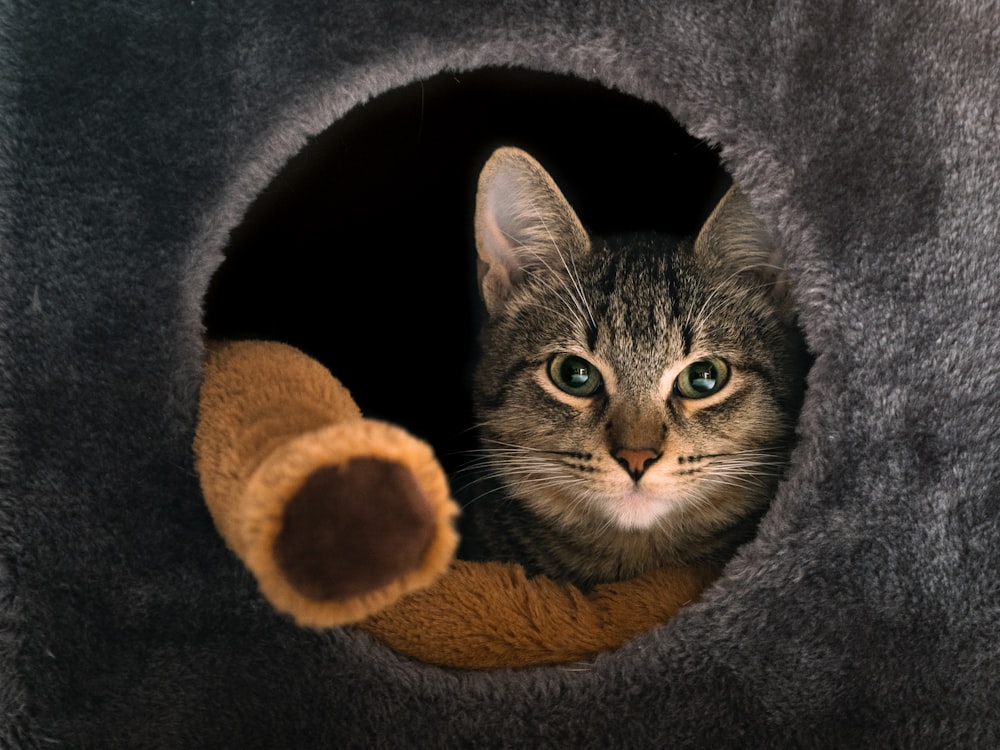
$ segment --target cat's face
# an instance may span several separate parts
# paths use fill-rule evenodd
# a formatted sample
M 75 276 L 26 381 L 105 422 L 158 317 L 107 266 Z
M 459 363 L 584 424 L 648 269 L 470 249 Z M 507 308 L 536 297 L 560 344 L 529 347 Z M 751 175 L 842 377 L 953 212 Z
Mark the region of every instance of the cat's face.
M 522 152 L 502 148 L 484 170 L 477 209 L 477 239 L 481 262 L 481 287 L 488 314 L 476 378 L 476 403 L 490 468 L 513 496 L 563 527 L 676 533 L 725 527 L 765 505 L 783 471 L 793 434 L 804 374 L 801 347 L 780 273 L 771 265 L 772 248 L 739 192 L 730 191 L 696 239 L 678 242 L 650 234 L 591 241 L 561 194 L 538 164 Z

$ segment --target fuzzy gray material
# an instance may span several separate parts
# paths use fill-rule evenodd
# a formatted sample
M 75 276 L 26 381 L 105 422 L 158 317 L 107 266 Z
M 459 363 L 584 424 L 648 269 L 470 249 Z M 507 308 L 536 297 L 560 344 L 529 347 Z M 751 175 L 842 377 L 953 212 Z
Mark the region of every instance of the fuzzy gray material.
M 996 433 L 1000 418 L 1000 7 L 994 2 L 647 2 L 524 0 L 414 2 L 293 0 L 283 3 L 186 1 L 169 3 L 6 3 L 0 15 L 0 746 L 97 748 L 540 747 L 1000 747 L 1000 454 Z M 722 146 L 722 158 L 784 246 L 815 361 L 792 470 L 760 531 L 704 599 L 667 625 L 587 665 L 480 674 L 416 665 L 353 631 L 305 632 L 271 610 L 216 534 L 202 503 L 191 454 L 203 336 L 203 302 L 232 231 L 289 159 L 358 104 L 433 75 L 507 64 L 582 77 L 663 106 L 696 136 Z M 363 279 L 368 295 L 378 297 L 378 279 Z

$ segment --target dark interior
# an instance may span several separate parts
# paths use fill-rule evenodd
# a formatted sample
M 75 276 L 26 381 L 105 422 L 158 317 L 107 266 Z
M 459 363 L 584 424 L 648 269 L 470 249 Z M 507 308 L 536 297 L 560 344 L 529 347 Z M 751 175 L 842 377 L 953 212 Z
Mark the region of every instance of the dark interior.
M 273 339 L 293 344 L 323 362 L 351 391 L 366 415 L 398 423 L 434 445 L 445 468 L 451 470 L 463 463 L 462 452 L 470 446 L 472 421 L 467 385 L 478 313 L 472 219 L 477 173 L 494 147 L 514 144 L 532 153 L 552 174 L 589 229 L 601 233 L 646 227 L 682 234 L 696 229 L 729 184 L 715 149 L 691 136 L 662 108 L 578 79 L 513 69 L 490 69 L 467 73 L 448 73 L 389 92 L 355 109 L 309 143 L 257 199 L 231 237 L 224 262 L 214 278 L 206 300 L 206 324 L 209 337 Z

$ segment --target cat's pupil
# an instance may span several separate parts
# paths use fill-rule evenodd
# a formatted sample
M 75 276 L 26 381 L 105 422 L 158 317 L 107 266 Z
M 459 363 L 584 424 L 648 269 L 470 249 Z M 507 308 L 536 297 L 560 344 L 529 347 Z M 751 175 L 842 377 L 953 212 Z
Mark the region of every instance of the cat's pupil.
M 566 365 L 563 372 L 565 380 L 572 386 L 577 387 L 585 385 L 589 379 L 589 370 L 584 366 L 574 364 L 572 365 Z
M 585 396 L 592 395 L 600 387 L 602 380 L 600 374 L 593 365 L 581 357 L 563 354 L 555 357 L 550 364 L 549 373 L 554 383 L 562 390 L 572 395 Z
M 676 390 L 681 396 L 691 399 L 703 398 L 719 391 L 724 387 L 728 378 L 728 367 L 723 361 L 716 358 L 700 360 L 690 365 L 681 373 L 676 382 Z
M 691 383 L 695 390 L 706 392 L 714 389 L 718 380 L 717 372 L 714 367 L 706 363 L 703 363 L 692 372 Z

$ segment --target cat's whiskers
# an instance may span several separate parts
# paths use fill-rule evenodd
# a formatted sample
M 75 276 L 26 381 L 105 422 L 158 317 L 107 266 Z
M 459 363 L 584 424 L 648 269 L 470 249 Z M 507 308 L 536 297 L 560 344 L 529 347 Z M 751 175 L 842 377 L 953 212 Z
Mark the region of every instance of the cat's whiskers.
M 586 317 L 585 328 L 596 329 L 597 325 L 593 311 L 579 278 L 579 274 L 576 268 L 575 261 L 571 255 L 569 262 L 553 238 L 552 243 L 563 265 L 567 276 L 575 291 L 574 297 L 577 301 L 577 305 L 580 309 L 581 317 Z M 572 294 L 568 284 L 564 283 L 564 287 Z
M 717 308 L 711 310 L 710 315 L 706 315 L 706 308 L 719 297 L 718 301 L 719 305 L 726 304 L 731 304 L 733 295 L 738 294 L 745 296 L 752 292 L 762 289 L 775 286 L 778 282 L 774 280 L 757 284 L 749 287 L 743 286 L 733 286 L 732 281 L 739 276 L 760 269 L 769 269 L 780 273 L 784 269 L 773 264 L 755 263 L 737 269 L 717 284 L 708 295 L 695 315 L 688 314 L 686 321 L 687 325 L 693 325 L 698 322 L 708 320 L 710 316 L 715 314 Z M 724 296 L 718 296 L 724 292 Z
M 582 330 L 586 330 L 591 326 L 596 327 L 590 307 L 572 271 L 567 268 L 567 272 L 574 283 L 575 289 L 570 287 L 563 278 L 563 274 L 553 269 L 546 259 L 545 254 L 536 252 L 534 257 L 551 273 L 547 276 L 537 275 L 533 278 L 539 286 L 553 293 L 556 298 L 563 302 L 570 314 L 569 318 L 561 316 L 573 323 Z M 551 309 L 539 304 L 538 307 L 552 311 Z M 561 258 L 562 254 L 556 247 Z
M 588 479 L 563 475 L 546 476 L 534 470 L 526 469 L 521 472 L 512 472 L 505 469 L 501 471 L 490 471 L 482 475 L 483 478 L 500 480 L 487 491 L 479 493 L 462 505 L 465 507 L 494 493 L 500 493 L 506 496 L 512 491 L 516 493 L 526 491 L 532 495 L 536 495 L 550 489 L 559 489 L 561 496 L 575 499 L 579 493 L 565 491 L 575 485 L 585 485 Z M 473 481 L 461 488 L 465 490 L 475 485 L 477 481 Z
M 705 310 L 724 289 L 729 289 L 731 285 L 730 282 L 748 269 L 739 269 L 715 285 L 703 301 L 701 306 L 698 311 L 694 314 L 689 313 L 685 321 L 686 325 L 690 326 L 705 319 Z
M 475 473 L 474 479 L 462 489 L 474 485 L 478 476 L 498 480 L 515 488 L 533 491 L 555 486 L 564 488 L 572 484 L 588 482 L 587 478 L 568 473 L 565 458 L 585 461 L 585 454 L 569 451 L 554 451 L 491 440 L 485 440 L 491 447 L 467 452 L 478 457 L 469 465 L 458 472 Z
M 539 302 L 535 302 L 530 305 L 532 307 L 549 312 L 565 321 L 568 325 L 571 331 L 579 326 L 579 322 L 577 318 L 572 315 L 574 311 L 570 309 L 570 315 Z
M 706 311 L 703 306 L 697 317 L 692 320 L 696 323 L 707 323 L 721 310 L 735 304 L 745 304 L 752 308 L 752 302 L 751 298 L 761 290 L 776 286 L 780 282 L 770 281 L 747 287 L 729 290 L 726 295 L 718 299 L 715 308 Z
M 698 484 L 747 490 L 753 489 L 770 490 L 774 481 L 783 476 L 788 456 L 782 453 L 754 450 L 748 450 L 709 458 L 700 464 L 684 472 L 695 477 Z
M 575 260 L 571 258 L 571 262 L 567 262 L 566 254 L 562 250 L 547 221 L 543 212 L 539 210 L 536 202 L 532 200 L 531 205 L 542 228 L 548 236 L 549 242 L 557 255 L 565 270 L 568 277 L 572 283 L 572 289 L 563 281 L 563 285 L 569 296 L 574 299 L 581 317 L 589 319 L 590 327 L 596 329 L 596 323 L 592 309 L 587 299 L 576 268 Z M 551 271 L 555 271 L 546 260 L 546 254 L 538 253 L 538 259 Z M 560 279 L 562 274 L 554 273 Z
M 703 477 L 701 481 L 702 485 L 717 488 L 735 489 L 744 491 L 755 489 L 765 489 L 770 486 L 768 482 L 764 481 L 763 477 L 758 477 L 748 474 L 742 474 L 726 478 L 720 475 L 712 475 Z
M 518 452 L 551 455 L 566 456 L 578 458 L 583 457 L 590 457 L 589 453 L 578 451 L 557 450 L 540 448 L 514 443 L 506 442 L 491 438 L 484 437 L 482 441 L 484 445 L 495 446 L 492 448 L 472 449 L 469 453 L 480 453 L 489 454 L 494 452 L 498 449 Z M 488 423 L 482 423 L 483 427 Z
M 529 203 L 546 238 L 536 237 L 532 238 L 532 242 L 528 242 L 517 236 L 505 232 L 505 236 L 520 250 L 522 255 L 528 255 L 537 263 L 549 271 L 549 275 L 559 281 L 559 285 L 555 286 L 542 275 L 532 275 L 535 282 L 552 292 L 565 291 L 566 295 L 555 294 L 566 306 L 570 314 L 568 322 L 578 322 L 583 330 L 597 327 L 593 312 L 587 300 L 574 263 L 571 267 L 553 235 L 543 212 L 539 210 L 533 199 Z M 566 283 L 564 276 L 548 262 L 548 253 L 534 249 L 534 241 L 546 241 L 551 245 L 566 271 L 565 275 L 572 281 L 572 286 Z

